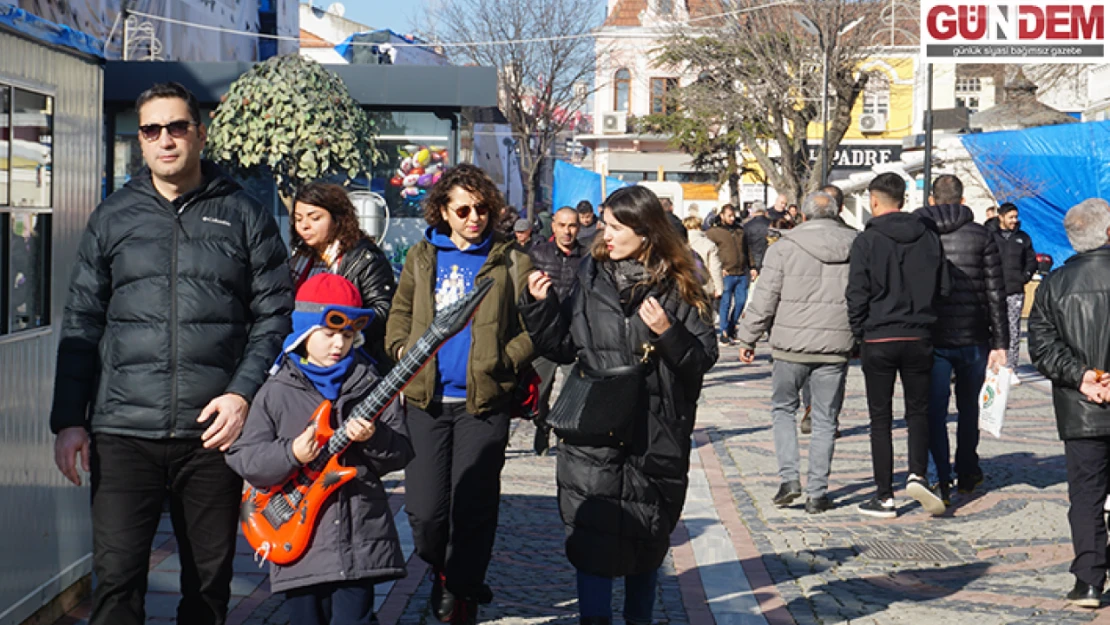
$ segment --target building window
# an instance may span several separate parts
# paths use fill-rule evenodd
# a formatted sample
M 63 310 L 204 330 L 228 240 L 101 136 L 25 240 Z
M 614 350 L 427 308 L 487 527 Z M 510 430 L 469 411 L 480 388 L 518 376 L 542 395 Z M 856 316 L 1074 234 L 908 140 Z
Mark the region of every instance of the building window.
M 889 112 L 890 102 L 890 79 L 883 73 L 873 71 L 870 75 L 863 94 L 863 114 L 869 114 L 887 116 Z
M 982 86 L 980 77 L 958 77 L 955 84 L 956 102 L 957 107 L 966 107 L 972 113 L 978 112 L 980 108 L 980 99 Z
M 52 189 L 53 119 L 53 97 L 17 88 L 0 83 L 0 335 L 49 325 Z
M 614 111 L 629 111 L 631 79 L 630 70 L 622 68 L 615 73 L 614 78 Z
M 656 114 L 666 114 L 674 112 L 676 108 L 674 103 L 671 101 L 671 92 L 675 90 L 678 86 L 678 78 L 652 78 L 650 83 L 651 87 L 651 113 Z
M 674 12 L 674 0 L 657 0 L 657 10 L 660 15 L 672 15 Z

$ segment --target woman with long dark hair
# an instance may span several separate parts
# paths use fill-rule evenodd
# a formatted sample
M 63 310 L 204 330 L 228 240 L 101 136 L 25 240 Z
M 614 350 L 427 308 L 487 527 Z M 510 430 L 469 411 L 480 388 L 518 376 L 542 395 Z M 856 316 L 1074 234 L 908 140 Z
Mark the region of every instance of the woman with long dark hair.
M 424 239 L 409 249 L 387 327 L 387 349 L 396 360 L 429 328 L 437 310 L 456 302 L 485 278 L 494 284 L 479 306 L 471 323 L 442 346 L 432 361 L 406 387 L 408 425 L 416 456 L 405 470 L 406 504 L 417 554 L 433 568 L 433 584 L 430 601 L 434 616 L 441 621 L 467 625 L 477 621 L 478 605 L 491 602 L 492 592 L 484 581 L 492 553 L 499 511 L 500 481 L 508 441 L 510 403 L 519 370 L 532 360 L 532 343 L 520 319 L 517 303 L 533 265 L 526 254 L 515 249 L 514 240 L 493 230 L 504 209 L 501 193 L 482 169 L 464 163 L 447 171 L 426 197 L 423 213 L 428 226 Z
M 691 435 L 704 374 L 716 363 L 718 351 L 709 302 L 696 272 L 692 254 L 671 225 L 656 195 L 644 187 L 632 186 L 616 190 L 602 205 L 606 228 L 579 269 L 578 284 L 566 303 L 559 303 L 548 276 L 538 272 L 530 275 L 523 315 L 539 356 L 597 373 L 621 371 L 642 362 L 639 400 L 615 407 L 621 414 L 590 415 L 591 405 L 580 406 L 581 419 L 602 417 L 623 423 L 613 436 L 582 435 L 579 431 L 557 431 L 563 439 L 557 465 L 558 499 L 567 535 L 565 546 L 568 559 L 576 567 L 581 623 L 591 625 L 607 625 L 611 620 L 612 578 L 625 577 L 624 621 L 633 625 L 651 624 L 657 573 L 669 547 L 669 537 L 678 522 L 686 494 Z
M 374 317 L 362 332 L 367 352 L 376 360 L 384 360 L 385 354 L 383 346 L 385 329 L 395 288 L 395 281 L 391 265 L 383 252 L 360 227 L 356 210 L 343 186 L 322 182 L 312 182 L 301 187 L 295 195 L 293 215 L 290 221 L 291 269 L 296 290 L 310 277 L 322 273 L 335 273 L 354 283 L 360 293 L 364 307 L 374 311 Z

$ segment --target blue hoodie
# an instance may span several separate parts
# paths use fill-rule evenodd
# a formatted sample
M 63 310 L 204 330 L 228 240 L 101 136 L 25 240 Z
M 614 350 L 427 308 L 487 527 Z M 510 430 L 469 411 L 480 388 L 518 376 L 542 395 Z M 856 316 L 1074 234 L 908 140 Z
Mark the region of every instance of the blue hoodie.
M 472 289 L 477 274 L 486 261 L 492 244 L 492 236 L 488 236 L 480 243 L 461 252 L 449 236 L 428 228 L 425 233 L 426 240 L 437 248 L 436 284 L 434 297 L 436 311 L 456 302 Z M 466 398 L 467 375 L 471 338 L 471 327 L 469 323 L 464 329 L 446 342 L 437 353 L 437 369 L 436 394 L 445 397 Z

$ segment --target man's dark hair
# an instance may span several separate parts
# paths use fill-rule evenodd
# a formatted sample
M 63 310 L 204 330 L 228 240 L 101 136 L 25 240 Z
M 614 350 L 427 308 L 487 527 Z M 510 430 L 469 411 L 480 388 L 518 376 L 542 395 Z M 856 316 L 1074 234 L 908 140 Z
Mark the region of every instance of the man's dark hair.
M 836 202 L 838 209 L 843 209 L 844 205 L 844 195 L 842 190 L 834 184 L 829 184 L 819 189 L 833 197 Z
M 935 179 L 932 186 L 932 195 L 936 204 L 940 205 L 951 204 L 961 204 L 963 199 L 964 186 L 957 176 L 950 174 L 943 174 Z
M 594 210 L 593 206 L 590 201 L 586 200 L 582 200 L 577 204 L 575 209 L 577 213 L 582 214 L 588 213 L 593 214 Z
M 902 177 L 892 172 L 888 172 L 879 175 L 871 181 L 868 187 L 869 193 L 878 193 L 896 204 L 900 208 L 904 205 L 906 188 L 906 183 Z
M 201 121 L 199 104 L 195 95 L 178 82 L 156 83 L 140 94 L 135 103 L 136 113 L 140 112 L 142 107 L 151 100 L 174 98 L 182 99 L 187 105 L 191 121 L 199 125 Z
M 998 215 L 1004 215 L 1018 210 L 1018 208 L 1014 203 L 1007 202 L 1000 205 L 997 210 Z

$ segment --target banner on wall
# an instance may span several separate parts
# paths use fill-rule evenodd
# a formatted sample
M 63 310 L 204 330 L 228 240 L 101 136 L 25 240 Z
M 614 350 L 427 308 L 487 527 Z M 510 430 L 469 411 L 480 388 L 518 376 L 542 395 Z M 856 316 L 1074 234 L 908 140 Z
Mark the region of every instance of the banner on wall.
M 1047 2 L 1027 0 L 921 0 L 921 53 L 926 62 L 951 63 L 1092 63 L 1107 61 L 1106 32 L 1106 3 L 1101 0 L 1051 0 Z
M 218 27 L 236 31 L 257 33 L 259 29 L 259 0 L 134 0 L 130 7 L 132 11 L 165 17 L 185 24 L 175 24 L 137 16 L 140 23 L 148 24 L 160 50 L 155 60 L 194 61 L 252 61 L 258 59 L 258 37 L 248 35 L 213 31 L 188 25 L 193 24 Z M 36 16 L 104 40 L 115 26 L 114 38 L 105 51 L 113 58 L 118 58 L 122 36 L 122 25 L 116 23 L 121 3 L 117 0 L 84 0 L 80 2 L 60 2 L 56 0 L 15 0 L 14 5 Z M 296 36 L 297 11 L 291 0 L 283 0 L 279 6 L 278 27 L 279 35 Z M 138 49 L 139 56 L 150 57 L 150 47 L 143 43 Z M 144 29 L 138 29 L 137 43 L 147 36 Z M 288 51 L 291 46 L 281 46 L 280 50 Z

